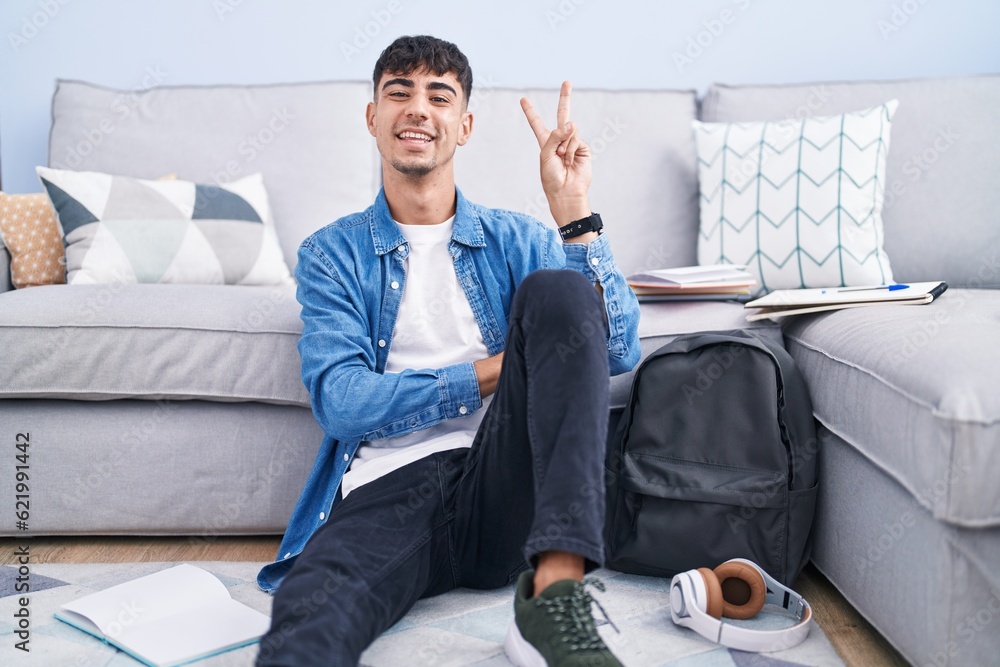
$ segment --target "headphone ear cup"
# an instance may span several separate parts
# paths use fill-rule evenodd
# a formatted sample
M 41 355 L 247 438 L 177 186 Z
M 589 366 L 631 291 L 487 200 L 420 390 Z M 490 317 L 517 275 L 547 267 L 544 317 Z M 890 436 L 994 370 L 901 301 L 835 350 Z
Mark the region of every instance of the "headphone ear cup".
M 716 568 L 713 574 L 718 583 L 721 597 L 723 601 L 722 607 L 722 614 L 728 618 L 739 619 L 749 619 L 756 615 L 762 608 L 765 602 L 767 591 L 764 579 L 756 569 L 745 563 L 737 561 L 727 561 Z
M 704 580 L 706 591 L 705 612 L 710 616 L 718 620 L 721 620 L 724 608 L 724 602 L 723 593 L 718 579 L 713 571 L 707 568 L 702 567 L 697 570 Z

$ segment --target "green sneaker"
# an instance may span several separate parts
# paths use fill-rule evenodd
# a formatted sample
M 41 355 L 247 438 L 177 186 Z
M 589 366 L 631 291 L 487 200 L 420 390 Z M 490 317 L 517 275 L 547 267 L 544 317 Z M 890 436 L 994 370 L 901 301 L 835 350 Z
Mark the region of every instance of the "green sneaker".
M 610 651 L 598 634 L 591 611 L 592 596 L 583 587 L 589 584 L 603 591 L 605 586 L 598 579 L 588 578 L 582 582 L 563 580 L 553 583 L 537 596 L 532 597 L 534 570 L 527 570 L 520 575 L 514 602 L 515 618 L 508 630 L 504 647 L 508 659 L 519 667 L 622 667 L 620 663 Z

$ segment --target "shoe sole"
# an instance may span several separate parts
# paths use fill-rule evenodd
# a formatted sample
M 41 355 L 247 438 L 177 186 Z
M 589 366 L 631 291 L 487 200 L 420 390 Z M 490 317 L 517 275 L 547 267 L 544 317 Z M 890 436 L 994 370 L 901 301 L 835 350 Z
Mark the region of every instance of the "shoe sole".
M 516 625 L 516 621 L 511 621 L 506 636 L 504 644 L 504 651 L 510 661 L 518 667 L 547 667 L 547 663 L 543 656 L 529 643 L 524 639 Z

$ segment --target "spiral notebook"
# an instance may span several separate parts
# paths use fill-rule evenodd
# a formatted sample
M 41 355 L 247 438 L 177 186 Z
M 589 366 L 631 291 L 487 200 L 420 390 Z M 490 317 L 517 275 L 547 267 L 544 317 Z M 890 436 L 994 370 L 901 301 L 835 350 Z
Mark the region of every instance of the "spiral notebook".
M 759 309 L 745 318 L 750 322 L 768 318 L 773 319 L 794 315 L 878 305 L 920 305 L 930 303 L 947 289 L 947 284 L 941 281 L 905 284 L 862 286 L 842 288 L 821 288 L 790 290 L 776 290 L 762 297 L 745 304 L 745 308 Z

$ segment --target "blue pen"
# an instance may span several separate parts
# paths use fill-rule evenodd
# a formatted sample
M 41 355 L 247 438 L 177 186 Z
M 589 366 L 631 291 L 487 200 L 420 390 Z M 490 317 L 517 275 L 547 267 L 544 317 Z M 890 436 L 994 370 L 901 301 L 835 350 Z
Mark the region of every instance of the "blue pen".
M 885 289 L 889 291 L 896 291 L 908 288 L 910 286 L 903 284 L 895 284 L 891 285 L 886 285 L 874 287 L 860 287 L 839 289 L 838 292 L 868 291 L 879 290 Z

